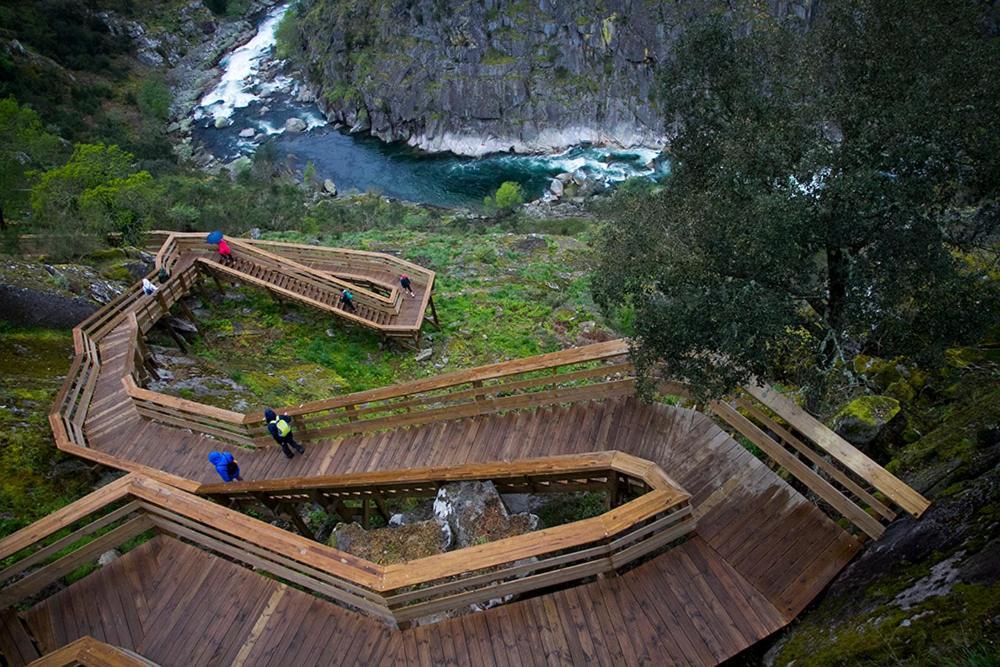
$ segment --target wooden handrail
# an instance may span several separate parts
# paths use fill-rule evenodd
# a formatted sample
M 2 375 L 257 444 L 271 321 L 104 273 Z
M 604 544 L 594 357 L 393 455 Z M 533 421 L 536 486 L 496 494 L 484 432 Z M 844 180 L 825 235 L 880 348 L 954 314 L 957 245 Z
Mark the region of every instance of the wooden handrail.
M 623 338 L 530 357 L 513 360 L 435 376 L 428 378 L 350 394 L 334 398 L 310 402 L 282 408 L 282 412 L 291 416 L 402 397 L 430 392 L 475 382 L 481 382 L 535 371 L 544 370 L 575 364 L 603 360 L 628 354 L 628 344 Z M 262 415 L 252 414 L 247 417 L 247 421 L 254 422 L 261 420 Z
M 918 518 L 929 506 L 930 502 L 906 484 L 897 478 L 786 397 L 775 391 L 772 387 L 753 384 L 744 388 L 748 393 L 765 405 L 773 409 L 797 429 L 848 468 L 873 484 L 873 486 L 910 514 Z
M 79 665 L 86 667 L 157 667 L 158 664 L 130 650 L 100 641 L 90 636 L 84 636 L 31 662 L 29 667 L 67 667 Z
M 679 488 L 663 486 L 661 477 L 652 476 L 650 485 L 639 479 L 648 492 L 598 517 L 417 560 L 405 565 L 382 566 L 286 531 L 146 476 L 131 474 L 0 541 L 0 557 L 25 554 L 1 574 L 6 578 L 22 575 L 0 590 L 0 601 L 7 606 L 37 592 L 72 569 L 152 527 L 166 531 L 350 605 L 390 622 L 410 619 L 430 609 L 459 607 L 470 597 L 482 601 L 494 595 L 496 587 L 513 586 L 512 573 L 535 574 L 516 584 L 521 591 L 579 577 L 581 571 L 594 572 L 613 570 L 694 529 L 688 494 Z M 651 472 L 657 467 L 616 451 L 591 455 L 553 457 L 514 464 L 499 463 L 424 469 L 426 479 L 466 479 L 473 473 L 511 478 L 556 473 L 591 475 L 598 471 L 618 475 L 615 462 L 631 470 Z M 375 475 L 362 475 L 353 480 L 344 477 L 325 481 L 336 486 L 368 484 L 380 478 Z M 82 521 L 88 522 L 71 534 L 42 546 L 43 541 Z M 222 489 L 234 497 L 250 491 L 229 486 Z M 86 541 L 88 536 L 119 523 L 94 541 Z M 464 579 L 469 589 L 456 597 L 452 594 Z M 392 476 L 416 480 L 414 470 Z M 123 501 L 127 504 L 95 516 L 113 504 Z M 59 560 L 46 564 L 47 559 L 65 553 Z M 427 590 L 406 590 L 432 584 Z M 215 490 L 217 484 L 198 491 Z M 41 548 L 26 552 L 34 544 Z

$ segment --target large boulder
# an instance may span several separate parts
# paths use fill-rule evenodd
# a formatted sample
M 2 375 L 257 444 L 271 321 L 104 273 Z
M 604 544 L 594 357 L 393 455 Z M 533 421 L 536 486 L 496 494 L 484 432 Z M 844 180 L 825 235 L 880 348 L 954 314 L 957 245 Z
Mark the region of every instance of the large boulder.
M 300 118 L 294 117 L 286 120 L 284 127 L 286 131 L 296 133 L 305 131 L 307 127 L 306 122 Z
M 900 405 L 899 401 L 888 396 L 863 396 L 853 400 L 842 408 L 834 417 L 832 421 L 832 427 L 839 435 L 853 444 L 860 446 L 868 445 L 874 442 L 889 424 L 900 412 Z
M 532 514 L 510 514 L 492 482 L 473 481 L 449 484 L 440 488 L 434 503 L 434 512 L 438 521 L 450 531 L 456 548 L 462 548 L 527 533 L 537 528 L 539 518 Z

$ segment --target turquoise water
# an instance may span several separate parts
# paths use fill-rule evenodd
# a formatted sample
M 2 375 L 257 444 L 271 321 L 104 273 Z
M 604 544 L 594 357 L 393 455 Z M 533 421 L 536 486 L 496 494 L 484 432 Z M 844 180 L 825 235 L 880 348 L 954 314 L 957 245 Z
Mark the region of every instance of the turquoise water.
M 445 207 L 477 207 L 505 181 L 520 182 L 529 200 L 542 196 L 553 176 L 562 172 L 583 171 L 590 179 L 609 185 L 637 176 L 656 178 L 666 166 L 655 169 L 650 164 L 659 153 L 650 149 L 615 150 L 581 145 L 555 155 L 496 154 L 477 159 L 446 153 L 427 154 L 401 143 L 387 144 L 368 135 L 349 135 L 329 126 L 315 104 L 296 102 L 297 81 L 281 74 L 269 80 L 260 77 L 260 71 L 273 59 L 274 29 L 287 5 L 272 10 L 260 23 L 256 36 L 231 52 L 221 62 L 223 72 L 217 87 L 206 93 L 194 111 L 194 138 L 219 158 L 227 161 L 253 153 L 265 142 L 272 143 L 279 159 L 300 170 L 311 162 L 320 180 L 331 178 L 341 192 L 375 192 L 399 199 Z M 301 133 L 285 132 L 285 121 L 294 117 L 305 120 L 308 130 Z M 252 130 L 257 138 L 242 138 L 239 133 Z M 218 129 L 217 122 L 228 125 Z

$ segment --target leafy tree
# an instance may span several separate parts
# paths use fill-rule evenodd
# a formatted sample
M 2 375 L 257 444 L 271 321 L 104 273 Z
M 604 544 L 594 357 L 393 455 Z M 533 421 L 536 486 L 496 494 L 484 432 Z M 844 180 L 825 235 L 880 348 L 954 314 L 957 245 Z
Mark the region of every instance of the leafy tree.
M 502 214 L 508 214 L 525 202 L 522 186 L 518 183 L 513 181 L 505 181 L 499 187 L 492 197 L 488 196 L 484 199 L 484 205 L 487 210 L 495 211 Z
M 133 156 L 117 147 L 100 144 L 78 144 L 68 162 L 42 173 L 32 189 L 31 198 L 35 227 L 53 240 L 52 250 L 59 255 L 79 255 L 93 249 L 108 232 L 121 232 L 127 242 L 137 242 L 142 231 L 152 214 L 155 196 L 150 175 L 135 168 Z
M 140 84 L 136 96 L 136 101 L 139 108 L 147 117 L 161 122 L 168 118 L 171 99 L 170 89 L 162 78 L 156 76 L 147 78 Z
M 19 214 L 28 204 L 28 170 L 49 167 L 63 157 L 62 147 L 57 137 L 45 131 L 37 114 L 31 109 L 19 106 L 13 98 L 0 99 L 0 229 L 6 228 L 6 216 Z
M 713 17 L 688 28 L 663 76 L 660 99 L 679 129 L 671 147 L 675 167 L 662 190 L 652 195 L 626 194 L 615 203 L 616 221 L 607 228 L 594 288 L 598 300 L 612 312 L 621 303 L 636 308 L 634 358 L 647 377 L 661 361 L 667 375 L 686 378 L 705 394 L 719 394 L 756 376 L 772 380 L 788 379 L 818 388 L 857 353 L 931 360 L 950 344 L 980 340 L 998 313 L 997 284 L 981 268 L 996 263 L 997 191 L 1000 186 L 1000 91 L 994 65 L 1000 61 L 1000 40 L 985 38 L 980 4 L 927 1 L 846 0 L 824 5 L 824 13 L 810 29 L 756 15 L 744 31 Z

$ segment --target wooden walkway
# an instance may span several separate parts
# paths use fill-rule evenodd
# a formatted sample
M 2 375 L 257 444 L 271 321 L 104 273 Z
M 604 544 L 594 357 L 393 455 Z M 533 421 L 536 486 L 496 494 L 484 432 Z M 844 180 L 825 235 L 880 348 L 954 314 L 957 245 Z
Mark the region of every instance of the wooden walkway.
M 309 447 L 305 455 L 289 460 L 275 447 L 237 453 L 246 480 L 340 474 L 411 467 L 454 465 L 606 450 L 620 450 L 657 463 L 690 493 L 698 518 L 698 534 L 775 605 L 787 621 L 796 615 L 852 557 L 861 545 L 723 431 L 708 417 L 695 411 L 660 405 L 647 405 L 635 399 L 620 399 L 558 408 L 480 417 L 352 437 Z M 92 449 L 206 484 L 218 479 L 205 457 L 220 444 L 210 438 L 128 415 L 96 418 L 117 421 L 117 426 L 88 432 Z M 133 410 L 120 404 L 119 411 Z
M 410 630 L 394 631 L 363 615 L 353 613 L 162 535 L 139 547 L 97 573 L 37 605 L 24 616 L 45 653 L 86 635 L 134 651 L 162 665 L 437 665 L 713 665 L 732 655 L 732 647 L 751 645 L 785 624 L 783 616 L 703 540 L 696 538 L 658 558 L 620 576 Z
M 60 447 L 96 461 L 152 475 L 189 492 L 219 479 L 206 457 L 211 450 L 234 450 L 246 480 L 281 479 L 482 463 L 615 450 L 653 462 L 690 494 L 698 524 L 695 537 L 617 576 L 549 592 L 483 612 L 402 632 L 163 535 L 33 607 L 23 618 L 43 652 L 86 636 L 133 651 L 162 665 L 341 664 L 479 664 L 483 665 L 594 664 L 711 665 L 727 660 L 791 621 L 852 558 L 862 545 L 701 412 L 659 404 L 645 404 L 630 396 L 633 383 L 622 363 L 574 371 L 557 377 L 596 381 L 598 386 L 543 390 L 522 397 L 511 392 L 540 383 L 516 374 L 557 370 L 534 359 L 511 362 L 510 376 L 498 385 L 490 367 L 474 369 L 437 387 L 433 378 L 403 390 L 389 387 L 361 400 L 349 419 L 388 410 L 396 428 L 337 438 L 338 400 L 295 422 L 328 434 L 290 461 L 273 445 L 241 451 L 205 434 L 234 422 L 246 427 L 245 415 L 190 411 L 180 402 L 153 421 L 141 415 L 122 378 L 131 378 L 140 332 L 170 308 L 139 297 L 122 303 L 129 317 L 102 318 L 77 336 L 77 365 L 85 358 L 92 368 L 66 387 L 51 418 Z M 231 269 L 209 261 L 209 270 L 275 291 L 301 292 L 302 302 L 331 311 L 335 292 L 326 293 L 314 270 L 371 287 L 367 299 L 380 308 L 379 283 L 396 270 L 338 264 L 310 246 L 267 246 L 259 265 L 243 257 Z M 901 487 L 894 500 L 913 491 L 848 446 L 841 454 L 858 472 Z M 799 470 L 800 481 L 817 475 L 751 424 L 740 431 L 756 436 L 781 465 Z M 422 320 L 434 274 L 428 271 L 427 290 L 402 300 L 398 317 Z M 302 285 L 267 269 L 266 252 L 289 252 Z M 622 348 L 601 354 L 574 350 L 559 354 L 585 362 L 612 360 Z M 173 282 L 195 260 L 195 252 L 176 262 Z M 833 490 L 819 495 L 851 511 L 855 508 Z M 744 418 L 721 404 L 716 411 L 733 424 Z M 457 407 L 435 408 L 446 386 Z M 13 631 L 0 634 L 0 644 L 24 640 Z M 813 426 L 803 414 L 795 423 L 803 434 Z M 910 512 L 918 515 L 927 502 L 917 496 Z M 401 402 L 368 408 L 387 396 Z M 486 415 L 482 405 L 512 411 Z M 868 534 L 880 535 L 881 526 L 872 519 Z M 823 491 L 823 479 L 806 485 Z

